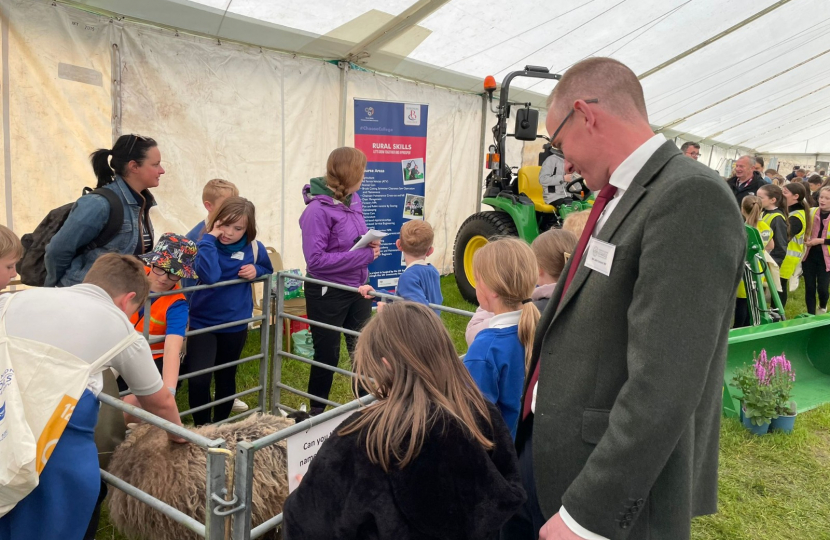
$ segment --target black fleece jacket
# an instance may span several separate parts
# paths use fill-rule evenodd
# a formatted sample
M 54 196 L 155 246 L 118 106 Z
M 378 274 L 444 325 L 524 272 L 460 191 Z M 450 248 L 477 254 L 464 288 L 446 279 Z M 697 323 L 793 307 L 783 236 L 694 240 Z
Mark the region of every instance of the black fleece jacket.
M 776 263 L 780 267 L 786 255 L 787 246 L 789 241 L 787 223 L 781 210 L 776 209 L 771 211 L 763 210 L 763 217 L 772 214 L 777 214 L 781 217 L 773 217 L 770 224 L 773 234 L 773 248 L 770 253 L 771 257 Z
M 516 455 L 511 435 L 497 408 L 487 403 L 493 427 L 492 432 L 482 421 L 480 427 L 496 446 L 488 452 L 470 437 L 458 421 L 450 417 L 440 417 L 428 432 L 421 451 L 415 460 L 402 470 L 395 467 L 388 473 L 370 462 L 360 432 L 340 437 L 336 431 L 325 441 L 299 486 L 286 500 L 284 506 L 284 540 L 490 540 L 523 503 L 526 497 L 519 475 Z M 359 418 L 360 411 L 346 420 L 340 427 L 345 427 Z

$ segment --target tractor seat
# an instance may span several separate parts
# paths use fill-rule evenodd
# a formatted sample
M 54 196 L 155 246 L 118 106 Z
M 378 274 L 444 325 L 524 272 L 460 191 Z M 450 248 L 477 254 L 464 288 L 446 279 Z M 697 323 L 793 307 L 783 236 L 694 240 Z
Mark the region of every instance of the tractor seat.
M 543 196 L 543 189 L 539 181 L 539 175 L 541 170 L 541 166 L 526 166 L 520 168 L 518 172 L 518 189 L 520 194 L 524 194 L 531 199 L 537 212 L 546 213 L 555 213 L 555 207 L 545 203 Z

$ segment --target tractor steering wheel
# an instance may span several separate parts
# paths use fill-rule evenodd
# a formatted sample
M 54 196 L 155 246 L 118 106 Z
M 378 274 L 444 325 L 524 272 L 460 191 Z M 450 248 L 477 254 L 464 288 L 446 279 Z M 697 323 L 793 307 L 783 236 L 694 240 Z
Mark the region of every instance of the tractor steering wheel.
M 569 194 L 576 196 L 581 200 L 585 200 L 588 196 L 590 194 L 590 190 L 585 183 L 583 178 L 578 178 L 567 183 L 565 187 L 565 191 Z

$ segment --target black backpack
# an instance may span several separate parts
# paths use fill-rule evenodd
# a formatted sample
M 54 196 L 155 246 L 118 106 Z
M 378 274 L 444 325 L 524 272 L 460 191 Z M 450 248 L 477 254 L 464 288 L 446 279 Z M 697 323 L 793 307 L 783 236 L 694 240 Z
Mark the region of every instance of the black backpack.
M 45 255 L 47 245 L 62 227 L 75 204 L 73 201 L 49 212 L 32 233 L 23 235 L 21 239 L 24 249 L 24 255 L 15 266 L 23 284 L 31 286 L 43 286 L 46 280 Z M 101 188 L 93 190 L 85 186 L 82 196 L 93 194 L 101 195 L 108 201 L 110 208 L 108 223 L 96 238 L 77 253 L 84 253 L 105 245 L 114 238 L 120 230 L 123 223 L 124 213 L 122 202 L 116 193 L 109 189 Z

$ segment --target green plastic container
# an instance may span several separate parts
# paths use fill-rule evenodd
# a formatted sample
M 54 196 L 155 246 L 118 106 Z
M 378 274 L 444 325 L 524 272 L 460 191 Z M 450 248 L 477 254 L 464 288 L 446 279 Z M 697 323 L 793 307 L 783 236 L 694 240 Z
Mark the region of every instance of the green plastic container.
M 746 364 L 751 364 L 755 355 L 766 349 L 768 355 L 778 355 L 783 352 L 791 363 L 796 377 L 791 397 L 798 405 L 799 413 L 812 409 L 830 401 L 830 315 L 813 316 L 757 326 L 731 330 L 729 335 L 727 363 L 725 371 L 723 397 L 723 412 L 728 417 L 738 417 L 740 412 L 740 393 L 738 389 L 729 386 L 735 370 Z

